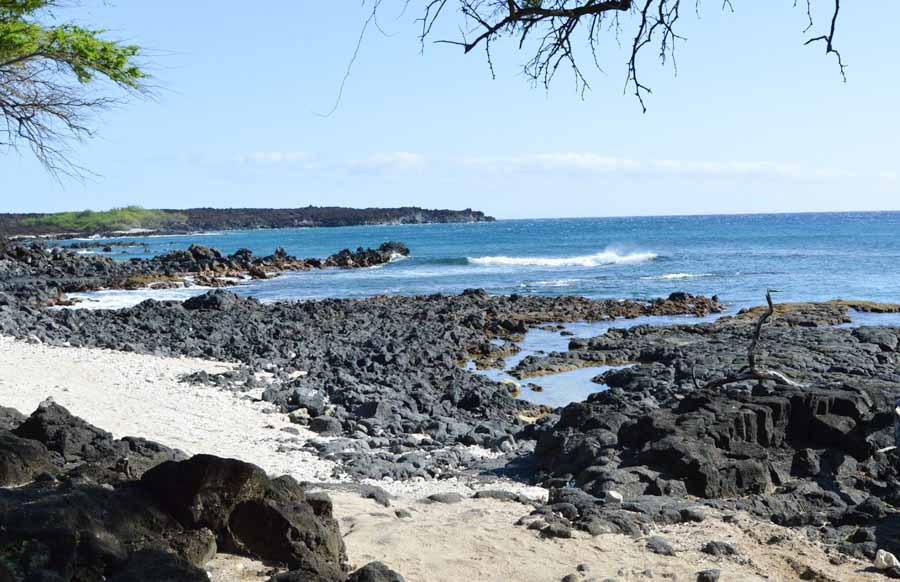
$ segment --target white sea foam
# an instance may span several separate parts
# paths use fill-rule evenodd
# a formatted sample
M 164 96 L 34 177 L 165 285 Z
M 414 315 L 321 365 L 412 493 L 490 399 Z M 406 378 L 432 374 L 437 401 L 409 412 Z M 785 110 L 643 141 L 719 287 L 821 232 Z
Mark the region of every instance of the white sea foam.
M 568 257 L 518 257 L 500 256 L 470 257 L 466 260 L 471 264 L 486 266 L 525 266 L 548 267 L 565 267 L 569 266 L 592 267 L 607 265 L 637 263 L 654 260 L 658 255 L 652 252 L 638 252 L 622 254 L 614 250 L 608 249 L 592 255 Z
M 710 273 L 669 273 L 664 275 L 640 277 L 645 280 L 671 280 L 686 279 L 708 277 L 713 275 Z
M 210 288 L 197 286 L 187 288 L 126 290 L 106 290 L 82 293 L 69 293 L 68 297 L 77 301 L 70 309 L 87 309 L 91 310 L 106 309 L 119 309 L 132 307 L 147 299 L 152 299 L 160 301 L 183 301 L 191 297 L 205 293 Z
M 409 258 L 408 255 L 404 255 L 398 252 L 392 252 L 389 258 L 389 262 L 393 263 L 395 262 L 399 262 L 405 260 Z
M 179 234 L 149 234 L 157 231 L 141 229 L 129 231 L 116 231 L 113 236 L 102 236 L 97 234 L 86 237 L 75 237 L 64 239 L 68 241 L 85 241 L 112 240 L 120 238 L 138 238 L 142 239 L 149 238 L 173 238 L 177 237 L 182 238 L 216 236 L 221 236 L 226 233 L 214 231 Z M 139 246 L 142 243 L 134 243 Z
M 582 279 L 553 279 L 551 280 L 546 280 L 527 282 L 520 284 L 520 287 L 526 288 L 531 287 L 547 287 L 551 288 L 566 287 L 572 286 L 582 281 Z

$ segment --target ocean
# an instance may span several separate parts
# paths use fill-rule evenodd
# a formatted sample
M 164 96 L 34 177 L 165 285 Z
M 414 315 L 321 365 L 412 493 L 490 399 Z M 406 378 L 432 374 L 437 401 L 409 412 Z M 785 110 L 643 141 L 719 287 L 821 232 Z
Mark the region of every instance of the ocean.
M 265 301 L 404 294 L 458 293 L 467 288 L 482 287 L 493 293 L 555 295 L 572 294 L 595 298 L 642 298 L 664 296 L 676 290 L 717 296 L 732 309 L 762 303 L 766 288 L 779 288 L 778 301 L 820 300 L 847 298 L 900 302 L 900 212 L 879 212 L 516 220 L 501 220 L 491 223 L 369 226 L 216 232 L 177 236 L 138 236 L 114 240 L 135 242 L 135 247 L 113 247 L 112 256 L 119 259 L 157 255 L 196 243 L 212 246 L 228 254 L 244 247 L 258 254 L 271 254 L 279 245 L 297 257 L 324 257 L 346 247 L 375 246 L 390 239 L 405 242 L 413 252 L 409 258 L 375 268 L 352 270 L 329 270 L 289 273 L 274 279 L 241 284 L 235 291 Z M 134 304 L 146 298 L 179 299 L 203 292 L 203 288 L 159 291 L 109 291 L 82 295 L 83 307 L 116 308 Z

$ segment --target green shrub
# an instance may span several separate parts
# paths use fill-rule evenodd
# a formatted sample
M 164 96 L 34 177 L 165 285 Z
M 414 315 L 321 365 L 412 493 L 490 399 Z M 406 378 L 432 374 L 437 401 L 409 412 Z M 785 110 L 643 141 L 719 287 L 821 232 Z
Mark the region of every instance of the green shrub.
M 116 208 L 106 211 L 95 211 L 87 210 L 79 212 L 67 212 L 50 214 L 24 219 L 23 224 L 33 227 L 45 227 L 63 231 L 92 233 L 136 229 L 148 229 L 153 230 L 172 225 L 187 222 L 187 216 L 177 212 L 159 210 L 145 209 L 139 206 L 130 206 L 121 208 Z

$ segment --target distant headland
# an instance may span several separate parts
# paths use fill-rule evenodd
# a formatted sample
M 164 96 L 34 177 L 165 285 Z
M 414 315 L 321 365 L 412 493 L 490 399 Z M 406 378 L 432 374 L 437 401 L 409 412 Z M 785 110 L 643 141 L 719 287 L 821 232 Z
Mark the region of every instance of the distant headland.
M 426 209 L 417 207 L 383 208 L 308 207 L 289 209 L 251 208 L 195 208 L 179 210 L 167 209 L 146 209 L 137 205 L 103 211 L 66 212 L 45 214 L 0 214 L 0 236 L 17 237 L 31 236 L 66 237 L 99 235 L 112 236 L 150 232 L 170 234 L 217 230 L 271 229 L 307 227 L 332 227 L 391 224 L 459 223 L 492 222 L 494 218 L 469 208 L 462 210 Z

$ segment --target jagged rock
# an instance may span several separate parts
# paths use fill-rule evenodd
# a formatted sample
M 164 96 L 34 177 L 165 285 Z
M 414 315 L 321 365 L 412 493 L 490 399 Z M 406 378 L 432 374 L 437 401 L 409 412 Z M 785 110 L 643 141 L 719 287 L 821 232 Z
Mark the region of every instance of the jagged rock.
M 237 505 L 245 501 L 264 497 L 270 482 L 264 471 L 258 467 L 238 460 L 217 458 L 210 455 L 198 455 L 186 461 L 177 462 L 171 461 L 163 463 L 145 473 L 141 479 L 141 485 L 186 527 L 198 528 L 207 527 L 216 533 L 225 530 L 232 512 Z
M 47 402 L 16 430 L 40 441 L 0 430 L 0 548 L 4 548 L 2 565 L 13 580 L 160 580 L 207 580 L 201 568 L 220 548 L 303 571 L 306 579 L 345 580 L 347 554 L 328 498 L 309 494 L 292 477 L 268 478 L 261 468 L 243 462 L 203 455 L 184 461 L 166 461 L 146 471 L 138 482 L 127 471 L 116 487 L 83 477 L 103 473 L 103 469 L 118 461 L 123 448 L 146 460 L 169 454 L 166 448 L 141 439 L 113 440 L 107 433 L 69 414 L 66 409 Z M 16 489 L 2 487 L 32 479 L 39 472 L 61 473 L 58 479 L 42 479 Z M 48 443 L 56 454 L 80 463 L 62 468 L 51 463 L 52 453 L 42 442 Z
M 290 401 L 290 405 L 306 409 L 310 417 L 317 417 L 325 415 L 326 395 L 323 391 L 308 388 L 298 387 L 294 391 Z
M 110 457 L 115 459 L 125 456 L 128 448 L 120 442 L 113 441 L 112 435 L 74 416 L 65 408 L 52 402 L 45 402 L 24 422 L 13 431 L 17 436 L 41 442 L 50 450 L 59 454 L 66 463 L 72 464 L 95 461 Z
M 189 538 L 202 537 L 202 533 L 184 529 L 170 516 L 155 506 L 151 499 L 134 487 L 116 490 L 90 485 L 63 485 L 52 483 L 35 483 L 15 490 L 0 490 L 0 521 L 4 526 L 0 531 L 0 546 L 12 550 L 4 554 L 22 580 L 40 579 L 41 573 L 48 570 L 69 579 L 76 573 L 79 580 L 101 580 L 103 575 L 114 574 L 123 567 L 131 553 L 142 549 L 161 548 L 178 553 L 180 548 L 195 547 L 201 541 L 192 542 Z
M 73 415 L 65 408 L 53 402 L 45 402 L 40 405 L 37 410 L 13 431 L 17 436 L 41 443 L 55 454 L 59 468 L 78 468 L 82 475 L 89 475 L 95 482 L 114 482 L 122 479 L 139 477 L 148 469 L 164 461 L 185 458 L 183 453 L 144 439 L 129 437 L 117 440 L 110 434 Z
M 232 292 L 219 289 L 215 289 L 201 295 L 192 297 L 183 302 L 184 309 L 189 310 L 195 310 L 202 309 L 206 310 L 223 311 L 230 310 L 243 301 L 250 301 L 241 298 Z
M 228 526 L 238 551 L 261 559 L 285 563 L 290 569 L 302 569 L 337 578 L 343 576 L 346 557 L 343 541 L 336 523 L 333 518 L 330 502 L 307 498 L 299 483 L 288 477 L 282 477 L 272 482 L 264 498 L 244 501 L 236 506 L 231 515 Z
M 339 436 L 343 431 L 341 421 L 335 417 L 322 415 L 311 419 L 309 423 L 309 429 L 312 431 L 325 436 Z
M 36 477 L 44 473 L 53 474 L 57 472 L 57 468 L 52 462 L 50 452 L 40 443 L 33 440 L 24 439 L 4 430 L 0 430 L 0 487 L 7 487 L 21 485 L 32 481 Z
M 9 431 L 14 429 L 20 425 L 26 418 L 25 416 L 15 409 L 0 406 L 0 430 L 4 430 Z
M 297 482 L 286 476 L 271 481 L 260 468 L 237 460 L 198 455 L 186 461 L 164 463 L 147 472 L 141 480 L 141 485 L 186 528 L 210 528 L 216 535 L 220 548 L 263 559 L 282 563 L 293 569 L 301 569 L 329 576 L 342 576 L 346 555 L 338 527 L 331 515 L 330 502 L 309 496 Z

